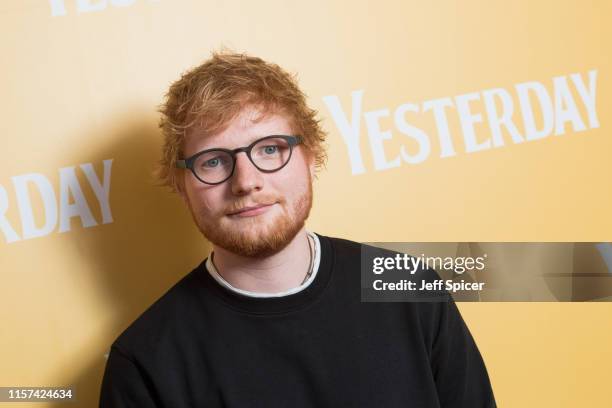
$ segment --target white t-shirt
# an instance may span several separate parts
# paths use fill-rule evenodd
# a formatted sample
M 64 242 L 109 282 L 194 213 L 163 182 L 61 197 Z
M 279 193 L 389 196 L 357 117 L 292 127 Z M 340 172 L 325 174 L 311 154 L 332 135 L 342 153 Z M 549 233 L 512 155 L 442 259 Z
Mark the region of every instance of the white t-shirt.
M 290 295 L 299 292 L 309 286 L 314 280 L 318 270 L 320 261 L 320 243 L 316 234 L 306 231 L 309 236 L 314 240 L 314 251 L 312 267 L 312 272 L 307 280 L 297 287 L 282 292 L 274 293 L 266 293 L 249 291 L 240 289 L 233 286 L 222 277 L 218 272 L 211 259 L 212 255 L 207 258 L 206 263 L 206 268 L 214 279 L 223 286 L 233 291 L 246 296 L 263 298 L 266 297 L 278 297 Z

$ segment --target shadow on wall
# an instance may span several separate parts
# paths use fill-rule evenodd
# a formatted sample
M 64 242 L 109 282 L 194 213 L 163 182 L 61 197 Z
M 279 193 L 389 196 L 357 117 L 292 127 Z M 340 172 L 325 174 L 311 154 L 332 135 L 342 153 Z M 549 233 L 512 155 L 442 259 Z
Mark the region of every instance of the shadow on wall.
M 100 388 L 108 350 L 111 344 L 122 331 L 175 283 L 188 273 L 207 256 L 211 248 L 194 225 L 190 214 L 180 198 L 166 189 L 154 186 L 151 171 L 160 154 L 161 136 L 156 123 L 157 118 L 146 112 L 142 115 L 135 109 L 129 111 L 126 118 L 113 118 L 113 123 L 121 124 L 104 136 L 114 142 L 83 160 L 93 162 L 98 177 L 102 180 L 102 164 L 104 160 L 113 158 L 111 178 L 110 200 L 113 222 L 84 230 L 78 219 L 73 219 L 73 230 L 82 229 L 73 243 L 79 253 L 91 267 L 88 271 L 77 271 L 81 275 L 87 275 L 100 290 L 100 298 L 113 309 L 111 323 L 99 328 L 104 336 L 82 346 L 83 352 L 74 355 L 89 355 L 88 360 L 78 365 L 84 369 L 72 377 L 67 376 L 65 370 L 59 370 L 53 378 L 74 388 L 78 407 L 98 407 Z M 56 408 L 66 407 L 66 403 L 57 402 L 47 405 Z M 96 220 L 101 220 L 99 208 L 92 208 Z M 85 146 L 88 138 L 83 136 Z M 66 362 L 67 367 L 75 362 Z

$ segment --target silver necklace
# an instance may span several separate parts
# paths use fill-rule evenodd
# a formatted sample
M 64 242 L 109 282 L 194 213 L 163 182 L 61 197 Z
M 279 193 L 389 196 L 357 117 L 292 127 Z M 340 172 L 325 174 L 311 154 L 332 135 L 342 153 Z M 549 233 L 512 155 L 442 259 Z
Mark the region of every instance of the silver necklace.
M 306 275 L 304 279 L 301 283 L 300 286 L 304 284 L 306 282 L 313 272 L 313 257 L 314 259 L 313 253 L 313 249 L 311 243 L 311 239 L 309 235 L 308 234 L 307 239 L 309 247 L 310 259 L 308 270 Z
M 312 274 L 313 272 L 313 260 L 314 256 L 313 252 L 314 252 L 313 246 L 311 243 L 311 237 L 307 234 L 307 239 L 309 248 L 310 260 L 308 270 L 306 275 L 304 279 L 301 283 L 300 286 L 304 284 Z M 211 252 L 210 256 L 211 260 L 211 262 L 214 266 L 214 252 Z M 217 270 L 218 272 L 218 267 Z

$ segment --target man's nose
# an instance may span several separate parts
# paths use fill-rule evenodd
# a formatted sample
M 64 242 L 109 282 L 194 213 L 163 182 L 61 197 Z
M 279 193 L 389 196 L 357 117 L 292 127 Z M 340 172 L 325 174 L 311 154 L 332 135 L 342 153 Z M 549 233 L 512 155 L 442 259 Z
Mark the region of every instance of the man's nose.
M 258 170 L 250 160 L 245 152 L 241 152 L 235 155 L 235 167 L 233 175 L 230 180 L 232 188 L 232 192 L 237 195 L 242 195 L 247 194 L 253 190 L 261 190 L 263 181 L 262 173 Z

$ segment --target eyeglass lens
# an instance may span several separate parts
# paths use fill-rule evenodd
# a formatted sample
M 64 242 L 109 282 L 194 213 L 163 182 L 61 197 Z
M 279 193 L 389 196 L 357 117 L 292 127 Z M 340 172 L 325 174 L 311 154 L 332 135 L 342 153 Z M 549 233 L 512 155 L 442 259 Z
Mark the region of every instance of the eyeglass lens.
M 255 144 L 252 148 L 250 157 L 254 165 L 261 170 L 266 171 L 273 171 L 278 169 L 285 165 L 290 157 L 291 149 L 289 144 L 284 138 L 267 138 Z M 233 159 L 231 155 L 220 150 L 205 153 L 197 157 L 193 167 L 199 178 L 207 182 L 212 183 L 220 182 L 228 178 L 232 172 L 233 164 Z

